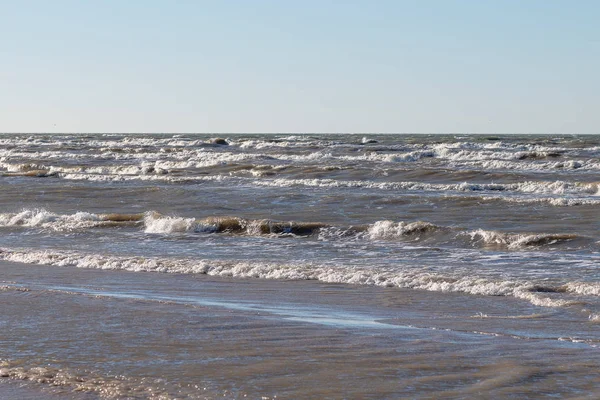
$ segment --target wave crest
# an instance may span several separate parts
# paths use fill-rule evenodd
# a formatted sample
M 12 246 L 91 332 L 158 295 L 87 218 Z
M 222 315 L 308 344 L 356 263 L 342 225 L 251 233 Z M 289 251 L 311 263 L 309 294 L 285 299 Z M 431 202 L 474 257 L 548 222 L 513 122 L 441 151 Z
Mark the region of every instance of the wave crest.
M 384 221 L 378 221 L 371 225 L 368 230 L 368 234 L 371 239 L 388 239 L 421 234 L 431 233 L 441 229 L 442 228 L 429 222 L 419 221 L 407 223 L 403 221 L 397 222 L 386 220 Z
M 224 277 L 293 280 L 314 280 L 326 283 L 337 283 L 413 289 L 441 292 L 458 292 L 475 295 L 498 296 L 510 296 L 526 300 L 535 305 L 547 307 L 560 307 L 574 304 L 571 300 L 546 296 L 549 294 L 560 294 L 562 290 L 539 291 L 538 286 L 531 282 L 515 280 L 495 280 L 474 276 L 446 275 L 431 272 L 424 268 L 413 268 L 409 270 L 377 269 L 339 265 L 324 265 L 309 263 L 297 263 L 283 264 L 255 261 L 224 261 L 214 260 L 116 256 L 92 254 L 83 254 L 75 252 L 57 252 L 23 249 L 0 251 L 0 259 L 31 264 L 41 264 L 64 267 L 68 266 L 82 268 L 116 270 L 125 270 L 133 272 L 150 272 L 196 274 L 204 274 Z
M 573 240 L 580 238 L 580 236 L 573 234 L 522 234 L 506 233 L 494 231 L 488 231 L 481 229 L 467 233 L 474 242 L 481 242 L 485 245 L 497 245 L 511 249 L 517 249 L 529 247 L 537 247 L 545 245 L 550 245 Z

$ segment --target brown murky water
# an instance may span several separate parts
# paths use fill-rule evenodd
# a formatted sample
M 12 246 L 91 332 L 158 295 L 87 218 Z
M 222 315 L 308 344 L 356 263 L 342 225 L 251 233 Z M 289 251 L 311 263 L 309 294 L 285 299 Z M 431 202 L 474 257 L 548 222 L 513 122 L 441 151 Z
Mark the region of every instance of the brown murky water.
M 332 398 L 599 398 L 598 378 L 600 302 L 598 188 L 600 180 L 599 137 L 490 136 L 278 136 L 238 135 L 218 144 L 209 136 L 150 135 L 3 135 L 0 141 L 0 396 L 86 399 L 107 398 Z
M 579 322 L 576 310 L 567 313 L 542 310 L 524 301 L 508 298 L 498 299 L 506 304 L 491 304 L 484 296 L 448 295 L 421 291 L 320 284 L 316 282 L 271 282 L 166 274 L 145 274 L 2 263 L 2 275 L 9 280 L 1 291 L 3 324 L 0 345 L 10 359 L 3 360 L 2 375 L 51 388 L 58 385 L 62 393 L 79 392 L 112 398 L 310 398 L 487 397 L 559 395 L 566 398 L 581 392 L 598 395 L 599 376 L 592 372 L 599 367 L 597 352 L 586 343 L 560 336 L 569 324 L 579 324 L 579 331 L 593 337 L 597 326 Z

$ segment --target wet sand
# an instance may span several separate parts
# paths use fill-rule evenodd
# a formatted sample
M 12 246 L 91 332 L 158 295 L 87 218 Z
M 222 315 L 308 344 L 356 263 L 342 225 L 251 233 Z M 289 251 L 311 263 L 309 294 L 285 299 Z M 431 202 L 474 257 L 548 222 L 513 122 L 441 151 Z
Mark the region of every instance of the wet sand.
M 595 347 L 562 338 L 560 330 L 572 317 L 562 309 L 561 314 L 512 298 L 503 298 L 507 303 L 490 302 L 488 297 L 347 285 L 330 285 L 308 281 L 293 282 L 235 279 L 171 274 L 146 274 L 30 265 L 2 262 L 0 266 L 4 282 L 1 295 L 3 330 L 0 340 L 4 369 L 12 378 L 10 382 L 22 381 L 32 385 L 24 390 L 12 384 L 0 385 L 8 396 L 27 393 L 37 386 L 48 399 L 54 395 L 46 390 L 56 385 L 65 393 L 114 398 L 262 398 L 442 398 L 565 395 L 581 391 L 592 395 L 600 385 L 599 377 L 589 373 L 599 367 Z M 594 333 L 595 325 L 579 328 Z
M 29 383 L 24 383 L 6 379 L 0 379 L 0 399 L 27 400 L 94 400 L 99 399 L 99 397 L 90 393 L 84 394 L 79 394 L 73 393 L 64 389 L 53 389 Z

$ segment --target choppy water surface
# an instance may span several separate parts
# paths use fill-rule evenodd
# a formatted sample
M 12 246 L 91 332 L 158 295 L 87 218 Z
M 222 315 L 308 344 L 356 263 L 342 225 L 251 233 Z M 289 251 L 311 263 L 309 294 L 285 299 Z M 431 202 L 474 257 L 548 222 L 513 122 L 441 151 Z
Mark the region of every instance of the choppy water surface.
M 72 395 L 145 398 L 264 397 L 293 398 L 363 398 L 505 396 L 595 396 L 599 383 L 589 370 L 598 367 L 600 307 L 599 234 L 600 136 L 572 136 L 372 135 L 232 135 L 221 140 L 201 135 L 4 135 L 0 137 L 0 255 L 3 271 L 4 332 L 0 338 L 3 380 L 21 377 L 42 387 L 60 387 Z

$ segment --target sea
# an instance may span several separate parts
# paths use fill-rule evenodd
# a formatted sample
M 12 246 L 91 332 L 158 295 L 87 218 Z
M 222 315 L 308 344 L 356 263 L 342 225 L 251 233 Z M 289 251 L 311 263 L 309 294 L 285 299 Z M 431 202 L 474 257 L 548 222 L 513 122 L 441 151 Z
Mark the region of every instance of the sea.
M 0 394 L 3 398 L 86 399 L 414 399 L 531 398 L 600 399 L 600 136 L 569 135 L 263 134 L 1 134 L 0 141 Z

